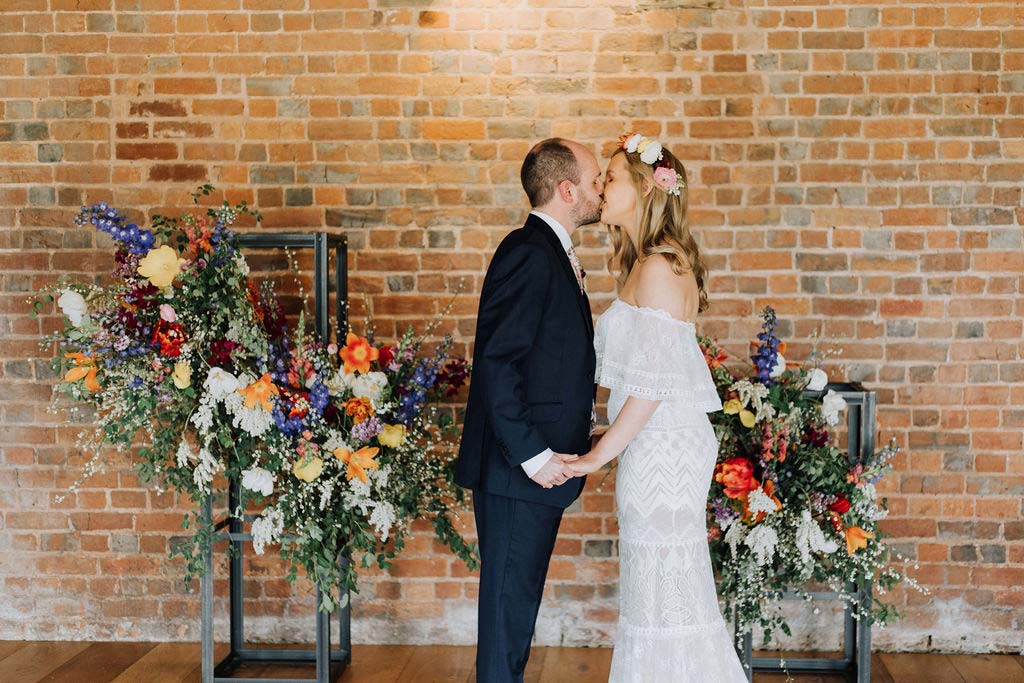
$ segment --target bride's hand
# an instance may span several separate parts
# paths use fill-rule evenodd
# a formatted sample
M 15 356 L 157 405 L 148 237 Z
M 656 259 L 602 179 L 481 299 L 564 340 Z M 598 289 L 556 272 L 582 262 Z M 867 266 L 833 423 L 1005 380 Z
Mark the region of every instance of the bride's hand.
M 575 476 L 580 477 L 595 472 L 602 466 L 595 453 L 593 451 L 583 456 L 582 456 L 567 465 L 574 472 Z

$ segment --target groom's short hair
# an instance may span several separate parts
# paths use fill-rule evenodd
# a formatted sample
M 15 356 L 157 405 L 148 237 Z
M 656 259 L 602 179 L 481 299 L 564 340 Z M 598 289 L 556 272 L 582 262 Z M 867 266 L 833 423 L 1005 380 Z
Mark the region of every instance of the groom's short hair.
M 550 138 L 540 142 L 531 149 L 524 160 L 521 169 L 521 182 L 531 204 L 534 208 L 547 204 L 553 197 L 558 184 L 567 179 L 577 185 L 580 181 L 580 168 L 575 154 L 564 138 Z

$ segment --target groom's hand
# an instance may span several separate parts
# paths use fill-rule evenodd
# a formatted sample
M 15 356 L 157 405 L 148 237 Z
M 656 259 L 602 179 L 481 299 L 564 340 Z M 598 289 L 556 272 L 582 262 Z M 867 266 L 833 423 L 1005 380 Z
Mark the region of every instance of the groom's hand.
M 552 488 L 565 482 L 574 477 L 574 471 L 570 468 L 569 463 L 574 462 L 578 456 L 570 454 L 563 454 L 555 452 L 546 464 L 531 477 L 533 481 L 545 488 Z

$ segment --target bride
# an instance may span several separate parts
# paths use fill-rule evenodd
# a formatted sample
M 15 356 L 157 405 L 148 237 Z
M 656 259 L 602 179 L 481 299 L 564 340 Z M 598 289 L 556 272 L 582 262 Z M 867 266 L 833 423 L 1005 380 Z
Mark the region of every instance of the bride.
M 570 465 L 578 477 L 595 471 L 619 456 L 616 491 L 620 563 L 620 610 L 609 681 L 745 683 L 746 677 L 719 609 L 706 535 L 706 503 L 717 455 L 717 438 L 706 413 L 720 410 L 722 406 L 695 335 L 694 318 L 707 308 L 706 266 L 687 224 L 687 192 L 683 165 L 657 141 L 635 134 L 623 137 L 607 168 L 601 222 L 609 226 L 622 278 L 620 295 L 596 323 L 597 384 L 609 388 L 608 415 L 611 427 L 591 451 Z

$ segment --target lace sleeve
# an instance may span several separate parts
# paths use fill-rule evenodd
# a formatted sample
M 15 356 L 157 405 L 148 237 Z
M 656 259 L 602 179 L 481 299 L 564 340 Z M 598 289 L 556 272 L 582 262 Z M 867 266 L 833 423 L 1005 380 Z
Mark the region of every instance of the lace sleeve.
M 719 411 L 722 406 L 710 372 L 696 338 L 696 331 L 692 323 L 676 320 L 662 310 L 632 306 L 618 301 L 614 316 L 602 316 L 600 328 L 595 336 L 596 364 L 596 382 L 602 386 L 647 400 L 684 401 L 707 412 Z

